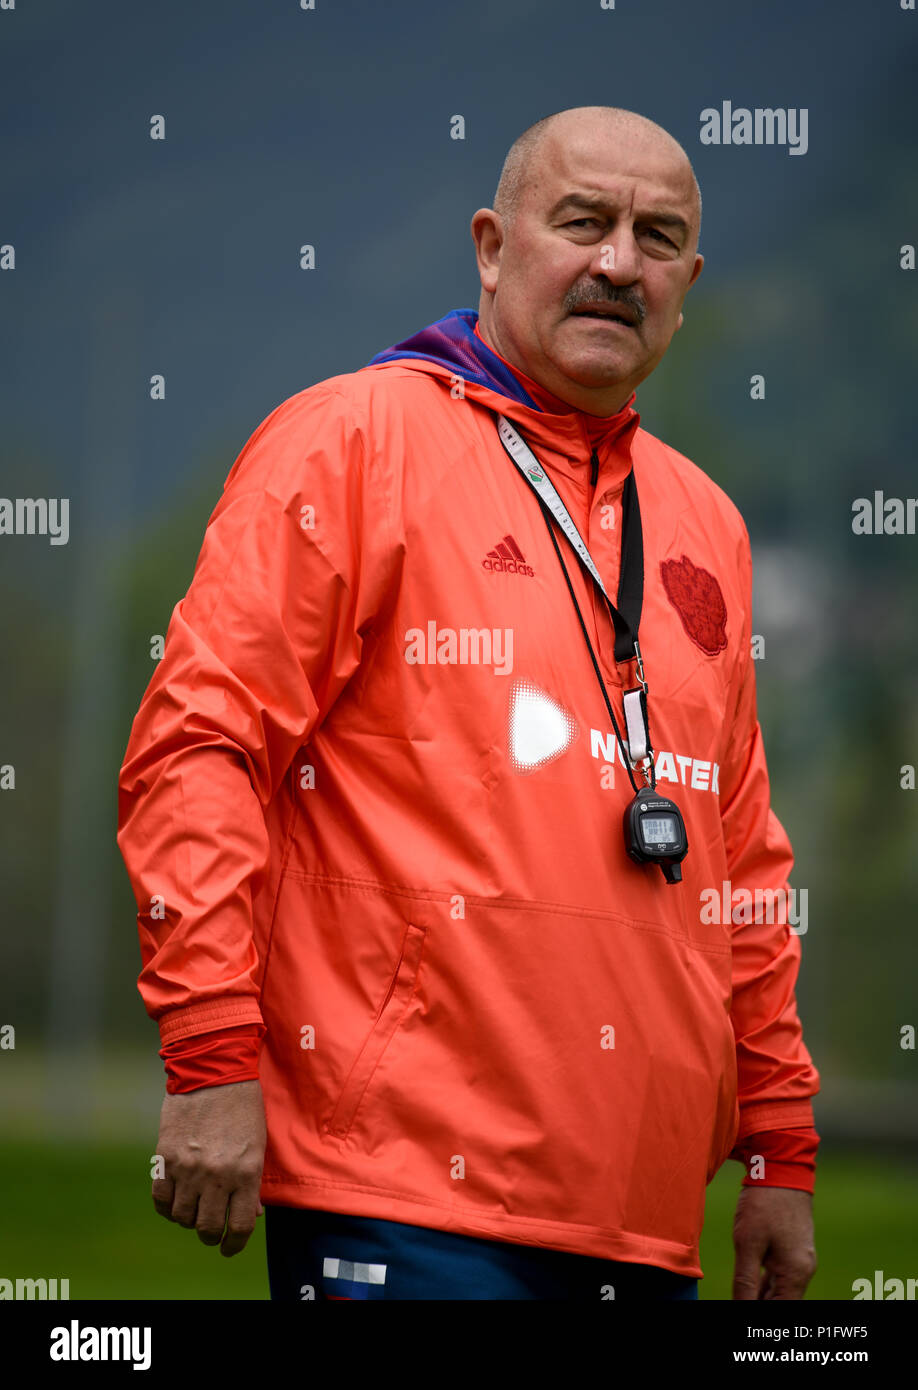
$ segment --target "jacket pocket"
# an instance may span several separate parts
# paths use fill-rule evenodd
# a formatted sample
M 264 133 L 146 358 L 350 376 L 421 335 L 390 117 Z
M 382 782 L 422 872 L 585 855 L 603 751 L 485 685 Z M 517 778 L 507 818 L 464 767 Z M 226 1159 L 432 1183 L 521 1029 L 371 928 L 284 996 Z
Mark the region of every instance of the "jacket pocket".
M 427 928 L 409 924 L 403 938 L 400 956 L 378 1015 L 347 1076 L 331 1117 L 326 1126 L 326 1134 L 341 1138 L 347 1137 L 377 1068 L 388 1046 L 407 1012 L 414 994 Z

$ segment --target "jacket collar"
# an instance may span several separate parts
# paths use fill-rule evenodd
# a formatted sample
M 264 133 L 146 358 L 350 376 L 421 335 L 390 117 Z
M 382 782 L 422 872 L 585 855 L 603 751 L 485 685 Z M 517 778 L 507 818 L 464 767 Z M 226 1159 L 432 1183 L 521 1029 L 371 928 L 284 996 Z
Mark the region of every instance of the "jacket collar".
M 624 474 L 630 467 L 631 442 L 641 419 L 630 400 L 615 414 L 604 418 L 589 415 L 559 400 L 488 346 L 477 331 L 478 313 L 472 309 L 458 309 L 373 357 L 365 369 L 393 364 L 447 378 L 461 377 L 465 384 L 465 395 L 501 413 L 517 424 L 529 444 L 558 456 L 562 470 L 579 480 L 595 447 L 607 484 L 609 471 Z

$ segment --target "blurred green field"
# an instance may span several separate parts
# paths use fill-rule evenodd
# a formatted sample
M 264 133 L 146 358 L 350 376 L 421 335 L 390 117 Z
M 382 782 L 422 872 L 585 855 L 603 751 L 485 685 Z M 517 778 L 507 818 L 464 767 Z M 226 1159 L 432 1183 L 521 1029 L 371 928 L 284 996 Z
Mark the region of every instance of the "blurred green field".
M 0 1182 L 4 1198 L 0 1226 L 0 1277 L 69 1278 L 71 1299 L 266 1299 L 268 1295 L 262 1221 L 245 1251 L 229 1260 L 154 1213 L 149 1196 L 149 1150 L 139 1144 L 57 1145 L 35 1141 L 0 1142 Z M 872 1276 L 876 1268 L 901 1279 L 918 1276 L 918 1169 L 903 1161 L 830 1154 L 820 1158 L 815 1204 L 819 1266 L 807 1297 L 851 1301 L 853 1279 Z M 742 1176 L 740 1165 L 728 1161 L 709 1188 L 701 1262 L 706 1273 L 700 1291 L 703 1299 L 729 1299 L 732 1273 L 732 1215 Z

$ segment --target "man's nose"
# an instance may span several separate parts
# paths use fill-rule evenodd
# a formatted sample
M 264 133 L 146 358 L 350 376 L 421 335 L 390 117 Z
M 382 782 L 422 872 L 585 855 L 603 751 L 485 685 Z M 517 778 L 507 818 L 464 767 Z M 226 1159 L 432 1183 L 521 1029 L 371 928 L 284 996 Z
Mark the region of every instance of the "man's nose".
M 597 246 L 590 268 L 592 275 L 604 275 L 613 283 L 619 285 L 631 284 L 639 278 L 640 257 L 631 227 L 619 227 L 607 234 Z

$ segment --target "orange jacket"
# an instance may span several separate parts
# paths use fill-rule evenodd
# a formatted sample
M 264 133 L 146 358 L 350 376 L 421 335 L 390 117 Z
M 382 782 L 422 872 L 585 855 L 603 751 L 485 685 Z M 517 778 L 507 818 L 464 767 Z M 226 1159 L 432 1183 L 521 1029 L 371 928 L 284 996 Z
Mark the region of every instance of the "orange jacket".
M 538 409 L 472 359 L 496 360 L 476 338 L 429 352 L 429 339 L 357 372 L 328 379 L 282 403 L 253 434 L 234 465 L 209 525 L 189 592 L 172 613 L 164 651 L 134 721 L 120 782 L 118 840 L 137 898 L 143 967 L 138 986 L 165 1044 L 236 1024 L 265 1023 L 260 1069 L 269 1131 L 261 1199 L 650 1264 L 696 1276 L 706 1184 L 743 1136 L 810 1124 L 819 1078 L 803 1042 L 794 996 L 801 941 L 779 908 L 793 856 L 771 809 L 750 652 L 751 567 L 748 537 L 736 507 L 691 461 L 640 429 L 631 403 L 607 420 Z M 659 786 L 680 804 L 690 841 L 681 885 L 626 857 L 620 820 L 633 794 L 540 508 L 497 438 L 494 411 L 514 422 L 549 473 L 613 595 L 617 591 L 621 487 L 633 465 L 643 515 L 645 590 L 641 631 Z M 565 541 L 560 546 L 616 710 L 632 671 L 614 663 L 612 623 Z M 733 909 L 758 890 L 755 910 Z

